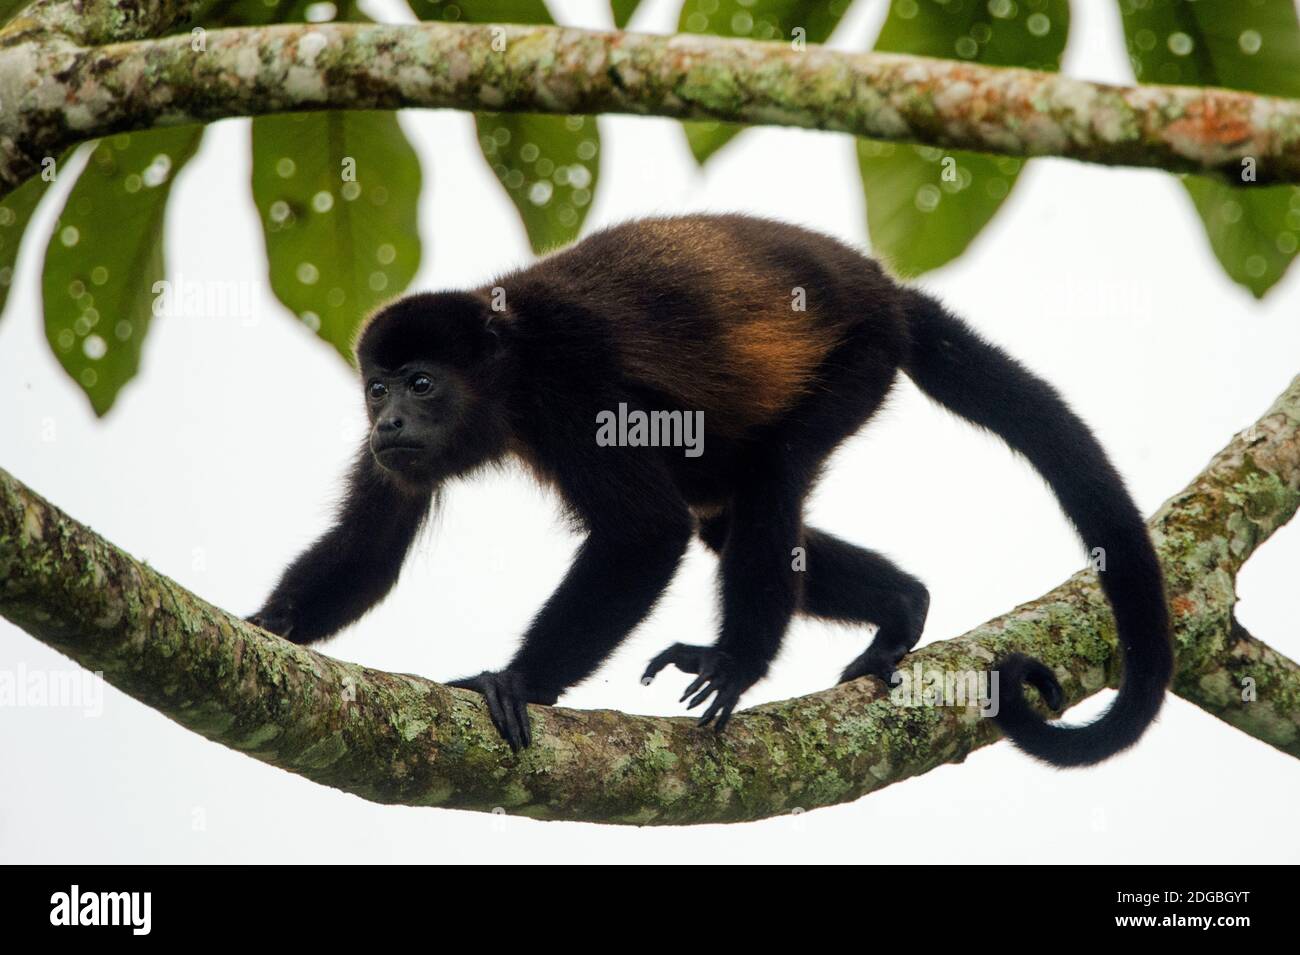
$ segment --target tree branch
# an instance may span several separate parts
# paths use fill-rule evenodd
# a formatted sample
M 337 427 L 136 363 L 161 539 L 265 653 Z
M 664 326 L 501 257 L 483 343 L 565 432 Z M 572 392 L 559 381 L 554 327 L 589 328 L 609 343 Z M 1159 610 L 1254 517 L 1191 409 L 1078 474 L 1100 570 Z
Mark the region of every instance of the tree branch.
M 1300 182 L 1300 102 L 1219 89 L 1164 86 L 1111 87 L 1050 73 L 883 53 L 853 53 L 696 35 L 657 36 L 540 26 L 301 24 L 209 31 L 204 51 L 194 51 L 190 35 L 97 46 L 76 46 L 65 32 L 33 32 L 31 20 L 20 16 L 0 36 L 0 196 L 20 184 L 40 162 L 82 140 L 126 130 L 297 110 L 419 107 L 590 114 L 614 112 L 814 128 L 876 138 L 1023 156 L 1056 155 L 1090 162 L 1226 175 L 1241 184 L 1243 159 L 1254 160 L 1255 183 Z M 104 36 L 98 28 L 81 37 L 88 42 Z
M 28 20 L 31 26 L 23 26 L 24 32 L 30 29 L 63 37 L 75 43 L 90 46 L 159 35 L 193 15 L 202 5 L 202 0 L 35 0 L 15 18 Z
M 994 724 L 966 706 L 901 705 L 871 678 L 739 713 L 720 738 L 686 720 L 532 706 L 534 746 L 514 756 L 493 731 L 479 697 L 416 677 L 375 671 L 299 647 L 243 623 L 123 553 L 0 470 L 0 614 L 141 701 L 207 738 L 318 782 L 379 802 L 511 812 L 541 818 L 644 824 L 712 823 L 746 820 L 844 802 L 963 757 L 997 738 Z M 1178 660 L 1175 692 L 1281 751 L 1300 756 L 1300 667 L 1248 635 L 1233 620 L 1235 576 L 1249 555 L 1300 508 L 1300 381 L 1299 376 L 1262 419 L 1230 442 L 1189 486 L 1159 509 L 1150 526 L 1167 574 Z M 907 658 L 905 666 L 948 675 L 985 670 L 1011 648 L 1041 658 L 1055 669 L 1072 705 L 1117 681 L 1114 623 L 1092 573 L 1079 573 L 1048 594 L 956 639 L 930 644 Z

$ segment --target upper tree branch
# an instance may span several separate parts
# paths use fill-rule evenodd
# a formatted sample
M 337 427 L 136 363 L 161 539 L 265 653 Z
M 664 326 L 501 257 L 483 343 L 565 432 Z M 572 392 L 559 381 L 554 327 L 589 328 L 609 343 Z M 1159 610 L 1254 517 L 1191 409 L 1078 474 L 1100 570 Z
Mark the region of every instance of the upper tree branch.
M 58 154 L 75 142 L 118 131 L 295 110 L 420 107 L 572 113 L 616 112 L 838 130 L 867 137 L 1026 156 L 1055 155 L 1099 163 L 1225 174 L 1241 181 L 1242 159 L 1254 159 L 1256 182 L 1300 181 L 1300 102 L 1219 89 L 1150 86 L 1118 87 L 1081 81 L 1057 74 L 881 53 L 852 53 L 695 35 L 658 36 L 577 30 L 547 26 L 304 24 L 212 31 L 198 53 L 188 35 L 95 47 L 35 36 L 16 21 L 0 37 L 0 196 L 29 176 L 42 156 Z
M 872 678 L 739 713 L 721 738 L 692 721 L 532 706 L 534 746 L 512 755 L 489 723 L 479 696 L 411 676 L 385 673 L 336 660 L 250 627 L 126 555 L 0 470 L 0 614 L 87 667 L 103 671 L 108 682 L 204 736 L 276 766 L 376 801 L 514 812 L 542 818 L 661 824 L 738 821 L 842 802 L 955 760 L 997 738 L 994 724 L 966 707 L 900 706 Z M 1178 661 L 1174 692 L 1283 751 L 1300 757 L 1300 667 L 1246 634 L 1233 618 L 1235 576 L 1246 558 L 1300 507 L 1300 376 L 1257 424 L 1233 439 L 1189 486 L 1162 507 L 1150 524 L 1167 575 Z M 1040 658 L 1053 667 L 1073 704 L 1117 680 L 1114 622 L 1092 574 L 1080 573 L 1045 596 L 958 638 L 928 645 L 903 663 L 949 674 L 984 670 L 1011 648 Z

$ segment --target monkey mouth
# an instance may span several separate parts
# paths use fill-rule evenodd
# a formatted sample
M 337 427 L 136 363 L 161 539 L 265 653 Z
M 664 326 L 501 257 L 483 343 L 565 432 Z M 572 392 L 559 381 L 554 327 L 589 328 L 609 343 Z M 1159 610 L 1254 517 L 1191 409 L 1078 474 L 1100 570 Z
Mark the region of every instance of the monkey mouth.
M 379 463 L 384 467 L 391 470 L 403 470 L 419 463 L 426 454 L 426 448 L 422 445 L 411 443 L 389 444 L 376 448 L 372 448 L 372 452 Z

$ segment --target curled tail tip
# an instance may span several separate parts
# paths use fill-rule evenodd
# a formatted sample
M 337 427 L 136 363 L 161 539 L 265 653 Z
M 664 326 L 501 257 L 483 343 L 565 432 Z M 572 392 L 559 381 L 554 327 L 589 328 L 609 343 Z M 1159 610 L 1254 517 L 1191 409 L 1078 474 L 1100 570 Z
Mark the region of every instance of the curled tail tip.
M 1060 683 L 1054 672 L 1045 664 L 1037 659 L 1021 653 L 1013 653 L 1006 656 L 1000 663 L 999 670 L 1001 677 L 1027 705 L 1023 698 L 1022 686 L 1028 685 L 1036 689 L 1046 705 L 1053 713 L 1060 713 L 1064 707 L 1065 695 Z
M 1101 544 L 1112 567 L 1102 578 L 1102 587 L 1114 615 L 1123 657 L 1124 677 L 1120 692 L 1108 710 L 1094 722 L 1079 727 L 1048 722 L 1025 699 L 1023 686 L 1032 685 L 1055 710 L 1066 700 L 1053 673 L 1040 662 L 1020 654 L 1008 655 L 1000 664 L 998 725 L 1022 751 L 1054 766 L 1084 766 L 1104 760 L 1136 743 L 1161 707 L 1173 663 L 1169 623 L 1161 569 L 1142 516 L 1100 442 L 1054 388 L 963 323 L 934 298 L 914 290 L 907 294 L 906 320 L 911 344 L 904 370 L 922 392 L 953 413 L 1001 437 L 1009 447 L 1025 457 L 1045 479 L 1086 547 Z
M 999 709 L 995 720 L 1009 740 L 1025 753 L 1044 763 L 1059 768 L 1080 768 L 1097 764 L 1133 746 L 1156 718 L 1164 697 L 1163 686 L 1154 689 L 1138 681 L 1123 686 L 1109 709 L 1093 722 L 1080 725 L 1067 725 L 1047 721 L 1030 704 L 1024 693 L 1024 686 L 1033 686 L 1053 712 L 1059 712 L 1066 702 L 1064 693 L 1054 673 L 1043 662 L 1021 654 L 1010 654 L 999 665 Z

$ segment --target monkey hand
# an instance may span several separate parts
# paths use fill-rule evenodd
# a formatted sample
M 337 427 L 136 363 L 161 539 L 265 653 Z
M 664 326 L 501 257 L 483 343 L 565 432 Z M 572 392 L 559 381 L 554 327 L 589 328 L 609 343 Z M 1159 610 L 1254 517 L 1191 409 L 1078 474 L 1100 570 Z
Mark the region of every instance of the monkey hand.
M 665 666 L 673 663 L 680 671 L 697 675 L 682 694 L 680 702 L 695 694 L 686 707 L 689 711 L 713 697 L 697 724 L 705 727 L 712 721 L 717 732 L 724 730 L 741 695 L 763 675 L 748 672 L 731 654 L 715 647 L 695 646 L 676 643 L 652 659 L 642 678 L 643 685 L 648 685 Z
M 531 732 L 527 706 L 529 702 L 552 705 L 559 695 L 530 691 L 521 673 L 508 668 L 500 671 L 485 671 L 475 676 L 450 681 L 445 685 L 476 691 L 484 696 L 492 724 L 514 752 L 531 745 Z
M 262 608 L 245 618 L 246 621 L 267 631 L 290 640 L 294 627 L 294 615 L 292 603 L 286 599 L 279 599 L 272 597 Z

